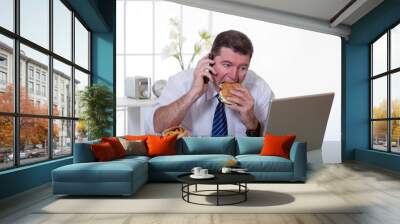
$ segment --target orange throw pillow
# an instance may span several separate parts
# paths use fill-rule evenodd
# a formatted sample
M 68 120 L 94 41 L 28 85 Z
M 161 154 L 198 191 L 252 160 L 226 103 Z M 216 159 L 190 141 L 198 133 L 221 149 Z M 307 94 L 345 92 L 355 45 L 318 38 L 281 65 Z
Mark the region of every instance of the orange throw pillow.
M 101 140 L 102 144 L 104 142 L 108 142 L 112 147 L 114 150 L 115 154 L 117 157 L 118 158 L 125 157 L 126 155 L 126 151 L 121 143 L 118 138 L 114 137 L 103 137 Z
M 102 142 L 104 143 L 97 144 L 93 144 L 91 145 L 91 149 L 97 161 L 101 161 L 99 162 L 105 161 L 109 161 L 117 158 L 117 157 L 113 148 L 111 144 L 107 142 Z
M 170 155 L 175 155 L 176 153 L 176 143 L 177 135 L 173 135 L 171 136 L 148 136 L 146 142 L 147 142 L 148 150 L 148 156 L 155 157 L 153 156 Z
M 264 137 L 264 144 L 262 149 L 260 153 L 260 155 L 265 156 L 278 156 L 290 159 L 290 150 L 293 143 L 296 137 L 295 135 L 277 136 L 276 136 L 268 134 Z

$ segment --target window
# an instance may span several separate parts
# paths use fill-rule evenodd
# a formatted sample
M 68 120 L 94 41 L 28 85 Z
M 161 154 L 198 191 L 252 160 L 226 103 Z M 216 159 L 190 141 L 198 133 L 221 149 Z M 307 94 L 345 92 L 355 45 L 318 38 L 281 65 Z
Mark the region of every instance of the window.
M 0 16 L 0 26 L 11 31 L 15 30 L 14 29 L 13 16 L 14 18 L 14 0 L 1 0 L 0 3 L 0 7 L 1 11 Z
M 40 81 L 40 70 L 36 69 L 36 76 L 35 76 L 37 81 Z
M 40 91 L 40 84 L 36 84 L 36 95 L 39 96 L 41 92 Z
M 6 85 L 7 83 L 7 74 L 5 72 L 1 71 L 0 72 L 0 84 L 2 85 Z
M 42 85 L 42 96 L 46 97 L 46 86 Z
M 44 13 L 49 11 L 49 0 L 34 0 L 36 1 L 28 0 L 20 0 L 20 31 L 22 36 L 47 49 L 49 48 L 49 13 Z
M 65 86 L 73 86 L 73 83 L 83 83 L 79 74 L 85 74 L 85 78 L 89 80 L 91 75 L 90 66 L 90 32 L 85 24 L 77 16 L 66 1 L 60 0 L 0 0 L 0 26 L 8 30 L 0 29 L 0 83 L 6 83 L 7 88 L 2 90 L 0 84 L 0 170 L 8 169 L 70 155 L 73 151 L 75 128 L 79 116 L 73 116 L 73 106 L 76 99 L 72 88 L 65 88 Z M 85 126 L 83 127 L 81 136 L 83 140 L 87 139 Z M 14 14 L 14 2 L 19 3 L 19 12 Z M 14 88 L 14 79 L 15 75 L 19 81 L 19 88 Z M 16 53 L 20 61 L 14 62 L 14 56 L 15 48 L 20 50 Z M 15 64 L 19 65 L 18 74 L 13 74 Z M 57 102 L 62 93 L 62 108 Z M 74 80 L 74 73 L 79 73 L 78 78 Z M 15 104 L 19 109 L 18 113 L 14 111 Z M 61 91 L 59 80 L 64 83 Z M 16 26 L 14 31 L 14 21 L 19 21 Z M 19 94 L 14 94 L 15 89 L 19 89 Z M 14 125 L 19 131 L 14 134 Z M 72 55 L 77 55 L 76 60 L 72 59 Z M 51 89 L 50 80 L 54 81 Z M 85 85 L 90 85 L 87 80 Z M 14 45 L 18 43 L 18 49 Z M 14 99 L 14 95 L 20 97 Z M 74 48 L 72 43 L 76 43 Z
M 75 18 L 75 63 L 86 69 L 89 69 L 89 33 L 87 30 L 79 20 Z
M 400 52 L 399 48 L 400 44 L 400 25 L 398 25 L 391 29 L 390 29 L 381 36 L 370 45 L 371 57 L 371 73 L 370 77 L 371 87 L 371 113 L 370 117 L 371 127 L 371 149 L 395 153 L 400 153 L 400 94 L 398 90 L 400 89 Z
M 0 55 L 0 67 L 6 68 L 7 66 L 7 57 L 4 55 Z
M 71 61 L 71 55 L 72 41 L 71 43 L 72 35 L 72 25 L 71 21 L 72 17 L 72 12 L 59 0 L 53 0 L 53 18 L 54 28 L 53 32 L 54 38 L 54 52 Z
M 29 75 L 29 79 L 32 80 L 34 79 L 34 75 L 33 68 L 32 66 L 29 66 L 29 72 L 28 70 Z
M 28 90 L 29 94 L 33 94 L 34 92 L 34 85 L 32 81 L 29 81 L 28 84 Z
M 55 59 L 53 60 L 54 68 L 53 73 L 54 81 L 53 85 L 54 93 L 54 99 L 53 103 L 58 105 L 58 96 L 60 90 L 60 94 L 61 102 L 64 102 L 64 97 L 62 97 L 66 95 L 68 96 L 72 95 L 72 93 L 70 89 L 65 89 L 64 87 L 65 83 L 70 83 L 71 86 L 72 84 L 72 71 L 71 66 L 69 66 Z M 69 107 L 66 108 L 66 114 L 62 113 L 61 112 L 62 116 L 68 116 L 68 117 L 72 116 L 72 109 L 69 105 L 72 105 L 72 100 L 71 96 L 68 100 L 68 103 Z M 60 114 L 59 108 L 57 108 L 53 110 L 53 114 Z
M 6 92 L 6 88 L 8 83 L 7 76 L 7 56 L 3 54 L 0 54 L 0 92 Z

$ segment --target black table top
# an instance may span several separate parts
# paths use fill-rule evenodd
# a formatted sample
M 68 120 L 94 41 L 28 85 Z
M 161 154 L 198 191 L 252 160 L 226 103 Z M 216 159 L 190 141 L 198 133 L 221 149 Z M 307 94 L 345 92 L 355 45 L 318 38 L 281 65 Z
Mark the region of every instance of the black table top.
M 219 173 L 211 173 L 216 177 L 209 179 L 194 179 L 189 176 L 193 173 L 188 173 L 186 174 L 178 175 L 177 180 L 183 183 L 190 184 L 227 184 L 246 183 L 251 182 L 255 180 L 254 176 L 248 173 L 225 173 L 227 174 Z

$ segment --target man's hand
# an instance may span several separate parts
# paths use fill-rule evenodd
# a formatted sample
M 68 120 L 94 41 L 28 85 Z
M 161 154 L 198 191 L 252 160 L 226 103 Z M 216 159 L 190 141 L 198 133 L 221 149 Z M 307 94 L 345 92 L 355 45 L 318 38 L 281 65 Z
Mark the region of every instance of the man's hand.
M 210 59 L 209 59 L 207 55 L 206 54 L 198 63 L 194 71 L 194 75 L 191 88 L 189 92 L 189 94 L 195 96 L 195 99 L 199 97 L 207 91 L 208 85 L 204 83 L 203 77 L 207 77 L 210 81 L 213 81 L 213 77 L 212 77 L 211 73 L 215 74 L 216 73 L 212 66 L 209 65 L 214 63 L 214 61 Z
M 247 89 L 243 87 L 239 87 L 241 88 L 237 88 L 230 91 L 232 95 L 231 97 L 228 97 L 228 100 L 232 102 L 234 104 L 230 105 L 225 105 L 229 108 L 240 113 L 240 119 L 246 127 L 249 130 L 253 130 L 257 129 L 258 123 L 258 121 L 254 113 L 254 100 Z

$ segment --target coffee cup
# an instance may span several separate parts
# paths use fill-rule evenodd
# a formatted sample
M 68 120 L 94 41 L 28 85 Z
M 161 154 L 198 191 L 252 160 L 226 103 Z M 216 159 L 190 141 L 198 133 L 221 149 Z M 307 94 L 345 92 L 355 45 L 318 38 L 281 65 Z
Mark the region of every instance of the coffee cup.
M 200 176 L 207 176 L 208 174 L 208 169 L 201 169 L 200 172 Z
M 222 167 L 222 168 L 221 172 L 224 173 L 229 173 L 233 170 L 231 168 L 227 167 Z
M 202 170 L 202 167 L 196 167 L 192 168 L 191 172 L 195 175 L 199 176 L 200 175 L 201 175 L 200 171 Z

